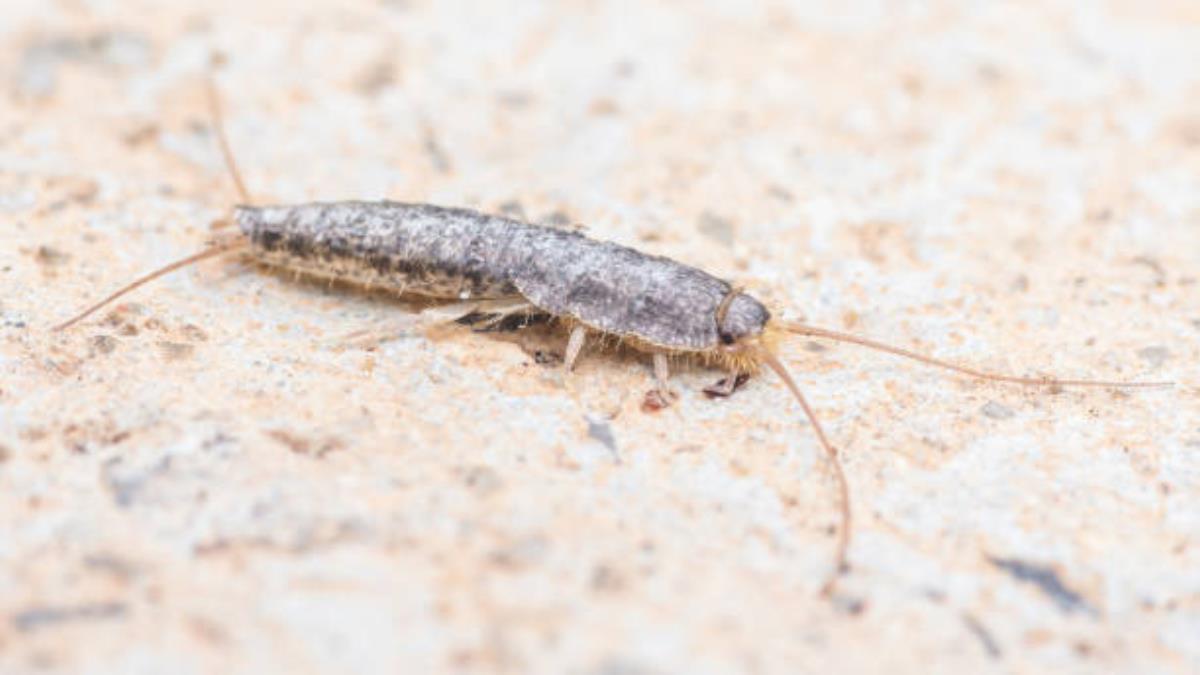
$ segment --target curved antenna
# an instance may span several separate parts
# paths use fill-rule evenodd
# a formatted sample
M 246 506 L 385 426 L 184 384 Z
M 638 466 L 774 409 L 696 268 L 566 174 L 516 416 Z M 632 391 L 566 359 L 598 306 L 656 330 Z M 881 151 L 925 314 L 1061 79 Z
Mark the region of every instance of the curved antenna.
M 106 305 L 149 282 L 178 269 L 200 261 L 235 249 L 245 245 L 246 241 L 242 237 L 223 243 L 215 244 L 209 248 L 176 261 L 147 274 L 126 285 L 64 322 L 52 328 L 53 332 L 61 331 L 75 324 L 91 315 Z
M 145 284 L 173 271 L 203 260 L 247 245 L 248 241 L 242 234 L 223 242 L 215 243 L 204 250 L 171 263 L 147 274 L 120 288 L 68 320 L 51 329 L 55 332 L 62 331 L 79 322 L 110 303 Z M 212 122 L 223 159 L 244 204 L 251 205 L 253 201 L 249 194 L 236 163 L 225 133 L 219 94 L 214 76 L 210 73 L 206 79 L 206 88 Z M 213 62 L 214 66 L 220 62 L 214 55 Z
M 218 144 L 227 168 L 234 182 L 243 204 L 250 205 L 254 203 L 248 191 L 242 178 L 225 133 L 219 93 L 214 76 L 210 73 L 206 79 L 206 88 L 213 128 L 216 133 Z
M 1153 388 L 1173 386 L 1174 382 L 1126 382 L 1025 377 L 991 373 L 960 365 L 848 333 L 792 322 L 783 322 L 784 330 L 801 335 L 829 339 L 840 342 L 850 343 L 918 361 L 933 366 L 943 368 L 983 380 L 1038 386 L 1103 387 L 1110 388 Z
M 821 595 L 826 598 L 831 597 L 837 581 L 841 574 L 849 569 L 847 559 L 851 536 L 852 515 L 848 483 L 837 450 L 829 441 L 813 410 L 786 369 L 776 356 L 764 347 L 758 347 L 759 357 L 781 378 L 797 400 L 811 424 L 831 466 L 838 485 L 841 522 L 838 532 L 838 538 L 835 555 L 835 567 L 821 589 Z

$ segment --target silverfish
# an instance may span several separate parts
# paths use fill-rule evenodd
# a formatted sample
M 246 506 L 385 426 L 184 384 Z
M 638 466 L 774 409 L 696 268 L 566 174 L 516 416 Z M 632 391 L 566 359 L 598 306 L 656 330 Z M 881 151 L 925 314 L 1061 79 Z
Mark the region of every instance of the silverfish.
M 1170 382 L 1125 382 L 1024 377 L 985 372 L 844 332 L 774 318 L 765 305 L 730 282 L 692 266 L 615 243 L 595 240 L 578 232 L 537 225 L 472 210 L 417 203 L 353 201 L 263 206 L 253 205 L 227 140 L 215 83 L 208 81 L 208 99 L 219 148 L 243 203 L 232 208 L 232 220 L 239 232 L 213 240 L 205 249 L 141 277 L 54 328 L 61 331 L 136 288 L 176 269 L 225 253 L 243 250 L 267 265 L 307 275 L 453 303 L 459 318 L 482 312 L 500 318 L 518 315 L 549 315 L 568 329 L 563 366 L 572 370 L 589 336 L 609 337 L 651 356 L 656 386 L 647 396 L 665 406 L 674 398 L 668 386 L 669 357 L 691 358 L 728 374 L 705 392 L 725 397 L 765 366 L 782 379 L 812 426 L 836 479 L 840 517 L 832 569 L 820 591 L 829 598 L 839 577 L 847 571 L 852 525 L 850 490 L 836 447 L 831 443 L 812 408 L 776 354 L 781 337 L 789 334 L 856 344 L 984 380 L 1033 386 L 1135 388 L 1170 386 Z

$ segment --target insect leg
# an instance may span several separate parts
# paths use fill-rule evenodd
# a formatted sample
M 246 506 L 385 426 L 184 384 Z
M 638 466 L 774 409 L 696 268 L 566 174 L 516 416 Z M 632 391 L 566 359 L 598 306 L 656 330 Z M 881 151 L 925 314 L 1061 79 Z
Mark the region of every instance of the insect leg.
M 586 328 L 582 325 L 577 325 L 572 328 L 568 341 L 564 358 L 564 366 L 568 372 L 572 371 L 579 355 L 585 343 L 586 337 Z
M 725 377 L 712 384 L 705 387 L 702 391 L 710 398 L 724 398 L 731 395 L 749 380 L 750 375 L 745 373 L 731 372 Z
M 653 357 L 653 365 L 656 387 L 645 394 L 642 405 L 643 411 L 652 412 L 669 407 L 674 400 L 678 398 L 678 394 L 669 388 L 669 364 L 667 354 L 662 352 L 654 352 Z
M 657 352 L 653 354 L 653 366 L 656 383 L 660 390 L 667 390 L 669 377 L 669 364 L 666 354 L 661 352 Z
M 454 318 L 447 318 L 447 320 L 470 326 L 474 332 L 504 332 L 540 322 L 539 317 L 546 317 L 521 296 L 489 300 L 469 301 L 465 303 L 457 303 L 448 307 L 455 308 L 448 314 L 443 311 L 443 315 L 457 314 L 462 310 L 469 310 Z M 514 322 L 509 320 L 520 319 Z
M 533 311 L 533 306 L 520 297 L 458 302 L 430 307 L 414 315 L 409 315 L 383 322 L 375 326 L 358 330 L 341 337 L 337 343 L 364 349 L 371 349 L 400 335 L 411 334 L 439 325 L 455 321 L 472 314 L 497 314 L 500 318 L 516 313 Z

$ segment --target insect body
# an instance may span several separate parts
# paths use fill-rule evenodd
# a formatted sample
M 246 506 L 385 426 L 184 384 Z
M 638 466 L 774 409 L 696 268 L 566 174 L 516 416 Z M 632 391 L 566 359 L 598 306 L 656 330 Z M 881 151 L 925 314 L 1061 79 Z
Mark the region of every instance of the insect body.
M 1167 384 L 1047 379 L 991 374 L 843 332 L 774 319 L 762 303 L 725 281 L 696 268 L 669 259 L 569 232 L 463 209 L 421 204 L 349 201 L 282 206 L 237 206 L 233 219 L 241 232 L 219 240 L 206 249 L 141 277 L 56 328 L 62 330 L 128 292 L 170 271 L 225 252 L 248 251 L 263 263 L 304 273 L 443 300 L 502 303 L 506 312 L 551 315 L 571 327 L 564 358 L 567 368 L 574 364 L 590 332 L 609 335 L 651 354 L 660 393 L 667 391 L 668 355 L 689 355 L 726 371 L 725 385 L 712 393 L 726 394 L 765 365 L 782 379 L 808 418 L 832 468 L 839 492 L 840 517 L 834 571 L 822 588 L 829 595 L 846 564 L 851 528 L 849 488 L 836 449 L 829 441 L 814 412 L 775 353 L 779 335 L 790 333 L 857 344 L 986 380 L 1041 386 L 1149 387 Z M 221 150 L 245 204 L 252 204 L 225 140 L 214 88 L 210 87 L 210 100 Z
M 719 348 L 745 338 L 761 335 L 771 315 L 761 303 L 702 270 L 612 243 L 597 241 L 575 232 L 540 226 L 460 208 L 390 202 L 339 202 L 276 207 L 238 207 L 234 219 L 263 261 L 302 272 L 444 300 L 497 299 L 520 296 L 532 309 L 575 322 L 580 327 L 610 334 L 650 350 L 695 354 L 719 361 L 731 370 L 746 370 L 754 363 Z

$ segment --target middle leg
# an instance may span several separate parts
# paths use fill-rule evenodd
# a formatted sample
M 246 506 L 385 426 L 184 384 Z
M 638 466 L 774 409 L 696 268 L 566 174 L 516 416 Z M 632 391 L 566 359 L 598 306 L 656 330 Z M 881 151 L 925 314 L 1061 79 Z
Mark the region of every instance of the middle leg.
M 667 354 L 660 352 L 656 352 L 652 354 L 653 366 L 656 387 L 646 393 L 642 405 L 643 411 L 654 412 L 669 407 L 674 400 L 678 398 L 678 394 L 669 388 L 669 364 Z

